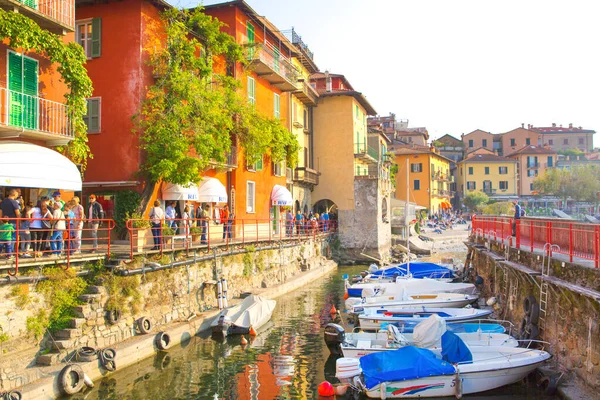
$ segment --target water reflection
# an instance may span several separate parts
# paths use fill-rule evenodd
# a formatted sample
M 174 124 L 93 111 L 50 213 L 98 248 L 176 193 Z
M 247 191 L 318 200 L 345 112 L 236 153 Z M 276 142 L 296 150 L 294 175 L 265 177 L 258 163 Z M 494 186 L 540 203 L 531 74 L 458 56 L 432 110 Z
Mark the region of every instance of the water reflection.
M 263 400 L 282 399 L 317 399 L 317 385 L 325 379 L 335 383 L 335 359 L 329 358 L 329 352 L 323 341 L 323 327 L 332 320 L 330 310 L 333 305 L 339 309 L 343 304 L 343 283 L 341 277 L 343 273 L 356 273 L 365 267 L 356 267 L 344 269 L 285 296 L 279 298 L 271 321 L 261 329 L 256 337 L 247 338 L 249 343 L 243 347 L 240 343 L 240 336 L 229 336 L 220 341 L 212 339 L 209 333 L 190 338 L 185 347 L 179 346 L 125 369 L 97 384 L 95 388 L 76 397 L 92 400 L 99 399 L 214 399 L 215 393 L 219 399 Z M 536 394 L 526 387 L 515 385 L 509 389 L 504 389 L 495 394 L 473 398 L 501 399 L 507 394 L 512 400 L 533 398 Z

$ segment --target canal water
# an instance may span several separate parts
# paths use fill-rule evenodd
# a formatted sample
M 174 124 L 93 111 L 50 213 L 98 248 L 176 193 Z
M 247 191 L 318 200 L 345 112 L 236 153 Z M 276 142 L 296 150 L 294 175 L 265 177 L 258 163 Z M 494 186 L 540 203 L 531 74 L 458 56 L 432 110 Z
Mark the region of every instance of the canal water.
M 343 267 L 303 288 L 278 298 L 276 308 L 271 321 L 259 331 L 257 337 L 244 347 L 240 345 L 240 337 L 232 337 L 220 342 L 206 335 L 194 337 L 184 343 L 156 356 L 124 369 L 96 383 L 95 388 L 72 397 L 91 400 L 100 399 L 213 399 L 216 393 L 218 399 L 318 399 L 317 385 L 325 379 L 334 382 L 335 360 L 329 358 L 329 352 L 323 341 L 323 327 L 331 321 L 330 312 L 331 307 L 342 308 L 344 294 L 342 275 L 358 273 L 366 267 Z M 516 400 L 527 399 L 544 399 L 535 386 L 519 383 L 483 394 L 463 397 L 470 399 Z

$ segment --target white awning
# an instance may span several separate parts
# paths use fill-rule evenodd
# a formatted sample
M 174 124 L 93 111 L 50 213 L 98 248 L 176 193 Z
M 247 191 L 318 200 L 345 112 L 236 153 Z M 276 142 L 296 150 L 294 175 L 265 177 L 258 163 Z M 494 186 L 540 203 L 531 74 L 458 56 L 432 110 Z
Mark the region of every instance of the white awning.
M 51 149 L 29 143 L 14 141 L 0 141 L 0 186 L 31 188 L 60 189 L 71 191 L 82 191 L 81 175 L 76 165 L 61 154 Z
M 202 181 L 200 182 L 198 190 L 199 194 L 198 201 L 208 203 L 223 203 L 227 202 L 228 197 L 226 188 L 218 179 L 214 178 L 204 177 Z
M 196 184 L 190 183 L 189 187 L 182 186 L 164 182 L 162 185 L 162 200 L 181 200 L 198 201 L 198 188 Z
M 271 196 L 271 206 L 293 206 L 293 200 L 292 195 L 289 190 L 285 187 L 280 185 L 274 185 Z

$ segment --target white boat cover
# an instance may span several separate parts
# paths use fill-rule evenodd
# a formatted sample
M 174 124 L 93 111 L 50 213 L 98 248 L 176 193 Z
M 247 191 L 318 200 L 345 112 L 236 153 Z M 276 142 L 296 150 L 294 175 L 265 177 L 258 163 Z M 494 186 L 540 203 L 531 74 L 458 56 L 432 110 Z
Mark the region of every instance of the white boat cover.
M 255 295 L 250 295 L 239 304 L 223 311 L 215 318 L 211 324 L 211 326 L 217 326 L 220 316 L 223 315 L 231 319 L 231 323 L 239 327 L 246 328 L 250 328 L 251 326 L 255 329 L 259 328 L 270 319 L 276 304 L 276 300 L 271 300 Z
M 161 190 L 163 200 L 174 200 L 176 201 L 181 200 L 198 201 L 198 188 L 195 183 L 190 183 L 187 187 L 185 186 L 179 185 L 163 182 Z
M 293 206 L 293 198 L 291 194 L 287 188 L 283 186 L 279 185 L 274 185 L 271 195 L 271 206 Z
M 430 315 L 430 317 L 416 325 L 413 331 L 413 342 L 417 347 L 426 348 L 441 347 L 441 340 L 442 336 L 446 331 L 446 324 L 445 320 L 436 314 Z
M 72 191 L 82 191 L 82 186 L 81 174 L 75 164 L 59 153 L 51 149 L 29 143 L 14 141 L 1 141 L 0 146 L 0 186 L 54 189 L 60 189 Z
M 228 198 L 227 191 L 224 185 L 216 178 L 204 177 L 200 183 L 198 189 L 198 201 L 208 203 L 226 203 Z

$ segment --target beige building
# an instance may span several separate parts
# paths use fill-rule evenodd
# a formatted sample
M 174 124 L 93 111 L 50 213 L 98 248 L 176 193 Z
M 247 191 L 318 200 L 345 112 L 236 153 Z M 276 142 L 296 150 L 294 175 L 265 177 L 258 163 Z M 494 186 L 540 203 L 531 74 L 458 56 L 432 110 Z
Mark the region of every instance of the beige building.
M 584 152 L 588 152 L 592 151 L 594 147 L 593 142 L 593 136 L 596 132 L 594 130 L 584 129 L 581 127 L 575 127 L 570 123 L 568 127 L 558 126 L 554 122 L 551 127 L 534 127 L 529 124 L 529 129 L 539 133 L 541 136 L 541 145 L 547 145 L 554 150 L 557 151 L 573 149 L 578 149 Z
M 502 134 L 500 134 L 501 146 L 499 153 L 499 155 L 504 155 L 506 156 L 526 146 L 539 146 L 541 143 L 541 138 L 540 134 L 532 130 L 521 127 Z
M 519 196 L 529 196 L 534 195 L 533 182 L 539 176 L 543 175 L 547 169 L 556 167 L 557 155 L 555 151 L 545 147 L 533 146 L 525 146 L 518 150 L 506 156 L 517 161 L 517 191 Z
M 478 129 L 467 134 L 462 134 L 462 142 L 463 140 L 465 154 L 470 153 L 480 148 L 489 149 L 487 150 L 493 151 L 495 150 L 494 145 L 494 139 L 495 135 L 489 132 Z

